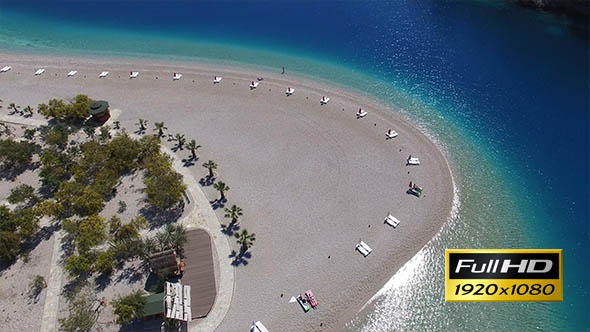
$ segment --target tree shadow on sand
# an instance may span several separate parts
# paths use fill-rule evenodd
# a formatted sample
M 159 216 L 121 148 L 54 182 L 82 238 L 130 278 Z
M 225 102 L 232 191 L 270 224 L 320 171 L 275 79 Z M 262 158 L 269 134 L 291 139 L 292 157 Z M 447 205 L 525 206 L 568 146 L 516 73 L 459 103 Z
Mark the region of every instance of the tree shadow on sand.
M 182 159 L 183 165 L 183 167 L 187 167 L 194 166 L 195 164 L 199 159 L 198 157 L 193 159 L 191 156 L 190 158 Z
M 204 187 L 206 186 L 210 186 L 214 184 L 216 178 L 208 175 L 205 177 L 200 179 L 199 181 L 200 185 Z
M 210 201 L 211 205 L 213 209 L 214 210 L 222 208 L 226 207 L 225 206 L 226 201 L 227 203 L 227 199 L 224 198 L 224 199 L 219 198 L 212 201 Z
M 139 214 L 145 217 L 148 221 L 150 229 L 151 230 L 158 228 L 166 224 L 170 223 L 175 222 L 183 215 L 184 207 L 180 205 L 169 209 L 163 209 L 152 206 L 148 204 L 143 207 L 139 210 Z
M 252 254 L 248 251 L 242 251 L 241 249 L 239 253 L 234 250 L 233 249 L 231 253 L 228 257 L 233 259 L 231 263 L 233 266 L 237 266 L 244 265 L 244 266 L 248 265 L 250 258 L 251 260 Z
M 226 235 L 229 236 L 233 236 L 235 232 L 236 232 L 240 229 L 240 225 L 237 223 L 231 222 L 228 224 L 221 224 L 221 232 Z

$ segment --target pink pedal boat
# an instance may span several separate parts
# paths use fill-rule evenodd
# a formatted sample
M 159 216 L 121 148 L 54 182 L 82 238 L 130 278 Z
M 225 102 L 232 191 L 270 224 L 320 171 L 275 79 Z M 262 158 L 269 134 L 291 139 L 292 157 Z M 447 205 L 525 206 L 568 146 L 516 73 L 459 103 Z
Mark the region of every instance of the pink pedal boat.
M 318 305 L 318 301 L 316 300 L 314 295 L 313 294 L 311 290 L 309 290 L 305 292 L 305 294 L 309 302 L 313 309 L 314 308 Z

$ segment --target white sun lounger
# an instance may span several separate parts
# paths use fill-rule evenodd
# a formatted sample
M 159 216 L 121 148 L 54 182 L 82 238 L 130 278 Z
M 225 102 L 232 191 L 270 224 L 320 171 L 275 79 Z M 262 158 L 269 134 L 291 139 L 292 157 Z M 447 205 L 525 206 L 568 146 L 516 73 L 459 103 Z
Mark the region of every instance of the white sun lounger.
M 400 224 L 400 220 L 399 220 L 390 214 L 385 218 L 384 222 L 395 228 Z
M 139 72 L 130 72 L 130 79 L 137 78 L 139 74 Z
M 77 71 L 75 70 L 70 71 L 67 75 L 67 77 L 71 77 L 76 75 L 77 73 Z
M 259 84 L 259 82 L 253 81 L 252 81 L 250 85 L 250 88 L 253 89 L 257 88 Z
M 389 130 L 386 134 L 386 138 L 389 139 L 390 139 L 394 138 L 398 136 L 398 133 L 397 132 L 393 130 Z
M 366 243 L 361 240 L 356 246 L 356 249 L 365 257 L 367 257 L 372 251 L 372 250 Z
M 287 96 L 288 96 L 292 95 L 295 91 L 295 89 L 289 87 L 286 91 L 287 92 L 285 92 Z
M 365 117 L 368 113 L 365 111 L 361 109 L 359 109 L 359 111 L 355 114 L 357 115 L 357 119 L 359 119 Z
M 99 74 L 99 78 L 103 78 L 107 76 L 109 73 L 108 71 L 104 71 Z
M 174 73 L 173 78 L 173 80 L 179 80 L 182 76 L 182 74 L 176 73 Z
M 251 332 L 269 332 L 267 328 L 259 321 L 255 321 L 257 322 L 254 322 L 250 329 Z
M 323 96 L 320 100 L 320 104 L 323 104 L 321 105 L 327 104 L 330 100 L 330 98 L 328 97 Z
M 38 69 L 35 73 L 35 75 L 42 75 L 45 71 L 45 69 L 42 68 Z
M 10 66 L 6 66 L 2 68 L 1 67 L 0 72 L 9 72 L 7 71 L 11 70 L 12 67 Z
M 218 76 L 215 76 L 213 82 L 214 84 L 219 83 L 222 81 L 222 77 Z
M 420 163 L 419 158 L 409 156 L 408 160 L 407 161 L 407 165 L 420 165 Z

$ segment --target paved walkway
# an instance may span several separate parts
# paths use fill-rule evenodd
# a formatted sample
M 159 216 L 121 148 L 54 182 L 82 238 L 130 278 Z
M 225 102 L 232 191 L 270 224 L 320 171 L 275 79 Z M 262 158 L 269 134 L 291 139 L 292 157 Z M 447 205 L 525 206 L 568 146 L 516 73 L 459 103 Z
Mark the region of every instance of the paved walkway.
M 49 277 L 47 281 L 47 285 L 45 298 L 44 309 L 41 325 L 40 332 L 50 332 L 57 331 L 56 322 L 57 324 L 57 317 L 59 306 L 59 300 L 61 292 L 61 286 L 63 271 L 63 269 L 59 261 L 62 255 L 61 242 L 63 235 L 63 231 L 60 230 L 55 233 L 53 237 L 54 244 L 52 253 Z
M 220 222 L 212 208 L 210 203 L 201 189 L 199 184 L 189 171 L 189 168 L 183 166 L 182 160 L 175 155 L 168 147 L 162 145 L 162 151 L 173 157 L 173 166 L 175 170 L 183 176 L 192 205 L 192 210 L 183 218 L 179 221 L 188 229 L 203 228 L 208 231 L 212 238 L 219 262 L 219 276 L 218 291 L 216 301 L 211 311 L 208 316 L 202 319 L 196 319 L 188 323 L 188 331 L 193 332 L 214 331 L 222 321 L 229 309 L 233 293 L 234 285 L 234 272 L 230 257 L 231 251 L 229 244 L 228 238 L 220 232 Z
M 0 122 L 22 125 L 33 126 L 38 127 L 48 125 L 48 120 L 38 117 L 42 117 L 40 115 L 36 115 L 38 118 L 19 116 L 21 115 L 0 115 Z

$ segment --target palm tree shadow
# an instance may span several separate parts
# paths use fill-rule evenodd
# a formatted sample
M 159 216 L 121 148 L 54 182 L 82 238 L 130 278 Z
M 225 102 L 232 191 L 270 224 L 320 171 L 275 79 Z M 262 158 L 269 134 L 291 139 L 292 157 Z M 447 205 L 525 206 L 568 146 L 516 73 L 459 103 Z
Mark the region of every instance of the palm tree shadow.
M 133 132 L 138 135 L 142 135 L 145 134 L 146 130 L 144 129 L 139 129 Z
M 215 181 L 215 177 L 210 177 L 212 176 L 208 175 L 204 178 L 201 178 L 199 181 L 200 185 L 203 186 L 209 186 L 213 185 Z
M 252 254 L 248 251 L 242 251 L 241 249 L 239 253 L 234 250 L 232 250 L 231 254 L 227 257 L 232 258 L 234 259 L 231 263 L 233 266 L 237 266 L 244 265 L 244 266 L 248 265 L 250 258 L 251 260 Z
M 211 205 L 213 209 L 214 210 L 225 207 L 225 203 L 227 202 L 227 199 L 219 199 L 221 198 L 210 201 Z
M 183 166 L 183 167 L 187 167 L 194 166 L 196 160 L 197 162 L 198 158 L 193 159 L 192 156 L 191 158 L 183 159 L 182 158 Z
M 232 222 L 228 223 L 230 224 L 224 225 L 226 224 L 221 224 L 222 229 L 221 230 L 222 233 L 228 236 L 233 236 L 235 232 L 239 230 L 240 229 L 240 225 L 236 223 Z

